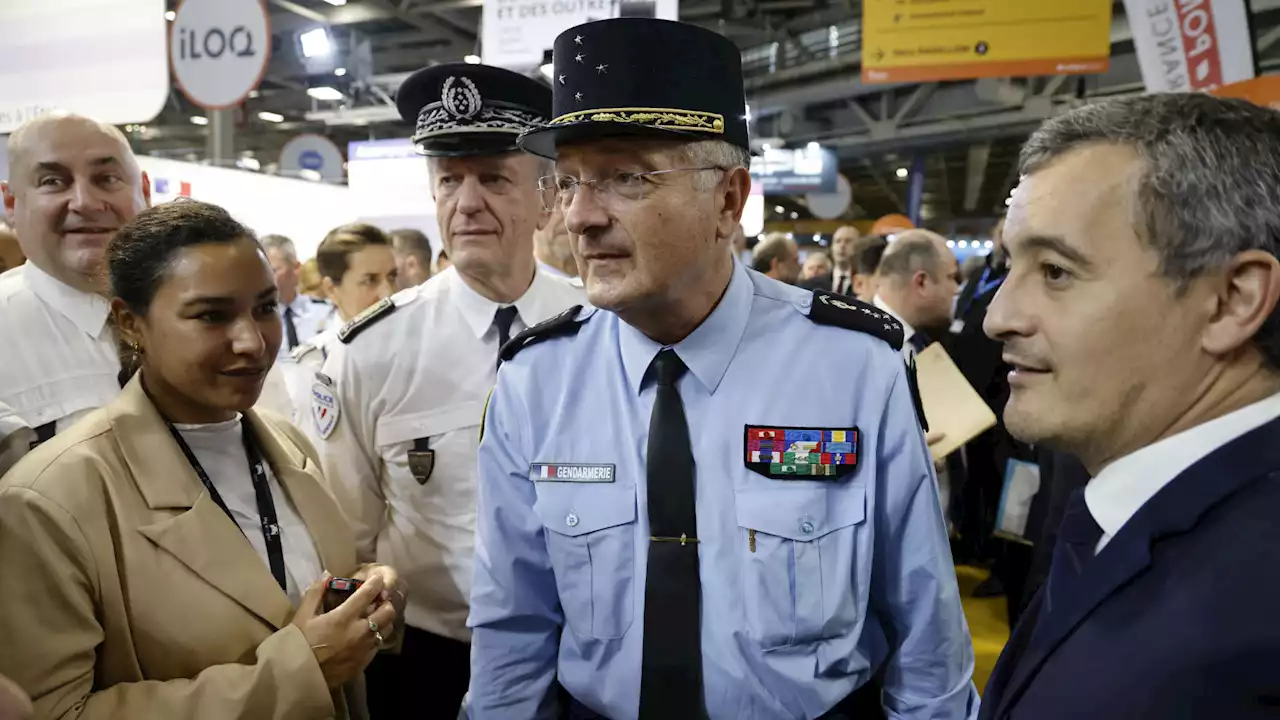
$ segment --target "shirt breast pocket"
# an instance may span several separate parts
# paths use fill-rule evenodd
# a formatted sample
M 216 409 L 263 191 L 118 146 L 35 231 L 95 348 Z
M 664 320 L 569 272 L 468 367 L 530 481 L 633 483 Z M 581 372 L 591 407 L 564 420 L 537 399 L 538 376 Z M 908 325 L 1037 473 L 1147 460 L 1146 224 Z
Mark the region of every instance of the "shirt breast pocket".
M 788 483 L 775 488 L 743 488 L 735 493 L 737 519 L 742 534 L 744 607 L 750 632 L 764 650 L 816 642 L 850 633 L 858 620 L 860 601 L 856 586 L 859 530 L 866 517 L 864 486 L 825 484 L 819 487 L 797 487 Z
M 377 443 L 384 462 L 401 468 L 413 476 L 420 485 L 425 485 L 439 467 L 445 468 L 455 476 L 471 474 L 479 440 L 479 426 L 484 410 L 484 402 L 467 401 L 410 414 L 389 416 L 379 419 L 377 427 Z
M 621 638 L 632 624 L 634 594 L 636 498 L 634 485 L 621 483 L 538 482 L 534 509 L 546 530 L 546 540 L 563 611 L 569 628 L 579 637 L 601 639 Z

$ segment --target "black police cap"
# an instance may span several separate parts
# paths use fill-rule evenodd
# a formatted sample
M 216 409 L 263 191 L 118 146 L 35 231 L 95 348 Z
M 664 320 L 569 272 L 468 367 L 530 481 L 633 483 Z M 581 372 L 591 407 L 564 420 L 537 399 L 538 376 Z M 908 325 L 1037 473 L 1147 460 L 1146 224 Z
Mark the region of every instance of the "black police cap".
M 427 67 L 416 72 L 404 81 L 396 94 L 396 104 L 401 117 L 416 125 L 412 141 L 420 153 L 430 156 L 459 156 L 496 154 L 515 151 L 519 134 L 543 123 L 550 117 L 551 92 L 544 84 L 518 73 L 495 67 L 476 64 L 454 63 Z
M 749 151 L 745 97 L 739 49 L 725 36 L 692 24 L 644 18 L 616 18 L 579 25 L 557 36 L 553 51 L 553 116 L 549 123 L 521 135 L 520 147 L 543 157 L 554 158 L 557 144 L 623 135 L 720 139 Z

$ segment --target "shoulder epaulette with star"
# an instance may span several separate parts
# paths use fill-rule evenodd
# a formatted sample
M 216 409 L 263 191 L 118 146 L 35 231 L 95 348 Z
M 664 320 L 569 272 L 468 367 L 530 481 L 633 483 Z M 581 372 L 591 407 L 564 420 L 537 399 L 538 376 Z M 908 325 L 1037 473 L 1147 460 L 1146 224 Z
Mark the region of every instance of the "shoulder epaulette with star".
M 356 316 L 339 331 L 338 338 L 343 344 L 348 344 L 359 334 L 379 320 L 386 317 L 396 310 L 396 306 L 390 297 L 384 299 L 367 308 Z
M 500 350 L 500 357 L 503 362 L 508 362 L 520 351 L 526 347 L 552 338 L 576 334 L 582 324 L 577 317 L 583 306 L 577 305 L 543 322 L 528 328 L 510 339 Z
M 816 323 L 836 326 L 869 334 L 885 341 L 896 350 L 900 351 L 904 341 L 904 332 L 900 323 L 890 314 L 876 307 L 853 298 L 825 291 L 816 290 L 808 317 Z

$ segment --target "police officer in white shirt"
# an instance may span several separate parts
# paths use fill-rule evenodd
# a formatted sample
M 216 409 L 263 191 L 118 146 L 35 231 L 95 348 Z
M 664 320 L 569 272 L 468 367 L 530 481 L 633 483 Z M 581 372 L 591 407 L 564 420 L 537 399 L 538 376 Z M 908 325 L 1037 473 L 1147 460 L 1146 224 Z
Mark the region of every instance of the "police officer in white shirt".
M 285 336 L 279 351 L 278 361 L 286 359 L 292 351 L 318 334 L 326 318 L 333 311 L 329 303 L 319 302 L 299 293 L 299 286 L 301 266 L 294 243 L 287 237 L 273 234 L 264 236 L 261 240 L 275 275 L 280 301 L 279 308 L 284 326 Z
M 6 221 L 15 229 L 29 262 L 0 275 L 0 334 L 8 343 L 0 369 L 0 400 L 36 432 L 36 443 L 45 441 L 118 394 L 119 362 L 114 334 L 108 323 L 109 310 L 103 268 L 104 249 L 117 230 L 150 204 L 150 185 L 122 134 L 113 127 L 75 114 L 52 113 L 28 122 L 13 133 L 8 142 L 9 180 L 1 184 Z
M 327 477 L 354 526 L 358 557 L 396 563 L 410 588 L 402 654 L 377 659 L 367 673 L 372 718 L 404 717 L 409 707 L 416 717 L 455 717 L 469 680 L 469 631 L 466 626 L 475 543 L 476 456 L 485 401 L 496 380 L 501 345 L 514 335 L 584 301 L 583 291 L 536 269 L 531 238 L 550 219 L 541 204 L 536 180 L 549 172 L 546 161 L 518 151 L 516 136 L 548 119 L 551 90 L 524 75 L 484 65 L 451 64 L 425 68 L 407 79 L 396 97 L 401 116 L 417 125 L 413 141 L 428 160 L 444 248 L 454 265 L 429 281 L 373 306 L 343 329 L 312 389 L 312 419 Z
M 316 372 L 320 371 L 331 350 L 339 344 L 338 335 L 344 324 L 352 320 L 367 308 L 392 295 L 397 290 L 398 268 L 391 238 L 378 227 L 365 223 L 352 223 L 332 229 L 318 247 L 316 259 L 324 293 L 333 300 L 334 311 L 331 322 L 309 341 L 298 346 L 290 355 L 290 361 L 276 364 L 290 398 L 290 406 L 285 414 L 292 417 L 295 424 L 312 435 L 315 425 L 309 418 L 311 411 L 311 386 Z

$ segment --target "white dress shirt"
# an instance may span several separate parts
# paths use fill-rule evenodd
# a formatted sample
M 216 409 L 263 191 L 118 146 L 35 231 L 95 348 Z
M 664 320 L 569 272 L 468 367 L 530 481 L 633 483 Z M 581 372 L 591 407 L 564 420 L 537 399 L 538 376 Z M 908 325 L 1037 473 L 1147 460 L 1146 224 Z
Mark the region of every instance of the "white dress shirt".
M 853 274 L 852 271 L 842 271 L 838 269 L 833 269 L 832 276 L 832 284 L 831 291 L 848 295 L 852 295 L 854 291 L 852 285 Z M 847 282 L 848 287 L 841 287 Z
M 0 336 L 6 346 L 0 368 L 0 400 L 33 429 L 54 422 L 56 431 L 62 431 L 89 412 L 108 403 L 120 390 L 117 377 L 120 368 L 114 335 L 107 323 L 110 312 L 108 301 L 103 297 L 72 288 L 29 262 L 0 275 Z
M 339 416 L 328 437 L 316 440 L 326 477 L 353 527 L 359 561 L 385 563 L 396 567 L 410 588 L 406 622 L 413 627 L 465 642 L 471 637 L 466 625 L 475 548 L 475 506 L 479 433 L 487 397 L 495 382 L 500 338 L 493 319 L 500 305 L 477 294 L 452 266 L 427 282 L 394 295 L 395 311 L 374 321 L 348 343 L 337 343 L 329 352 L 321 373 L 330 380 Z M 510 329 L 511 336 L 586 300 L 581 289 L 539 271 L 528 290 L 514 304 L 519 315 Z M 434 466 L 425 484 L 415 479 L 408 465 L 408 453 L 418 438 L 427 438 Z M 319 427 L 312 416 L 309 431 L 319 437 Z
M 909 342 L 916 332 L 911 324 L 906 321 L 903 317 L 887 304 L 879 294 L 876 294 L 873 299 L 873 304 L 878 308 L 890 314 L 902 326 L 903 332 L 903 344 L 901 352 L 905 360 L 909 360 L 915 355 L 915 351 Z
M 1085 488 L 1085 500 L 1090 513 L 1103 531 L 1095 552 L 1100 552 L 1141 507 L 1177 476 L 1220 447 L 1280 417 L 1280 393 L 1142 448 L 1107 465 Z
M 0 402 L 0 476 L 4 475 L 27 451 L 31 444 L 35 439 L 35 434 L 28 424 L 20 418 L 6 405 Z
M 248 459 L 243 444 L 241 418 L 238 414 L 235 419 L 213 424 L 174 424 L 176 428 L 187 443 L 250 544 L 269 569 L 269 557 L 261 528 L 259 512 Z M 267 475 L 279 527 L 286 578 L 286 594 L 295 606 L 299 604 L 302 593 L 322 575 L 323 568 L 310 533 L 286 491 L 277 479 L 267 462 Z

